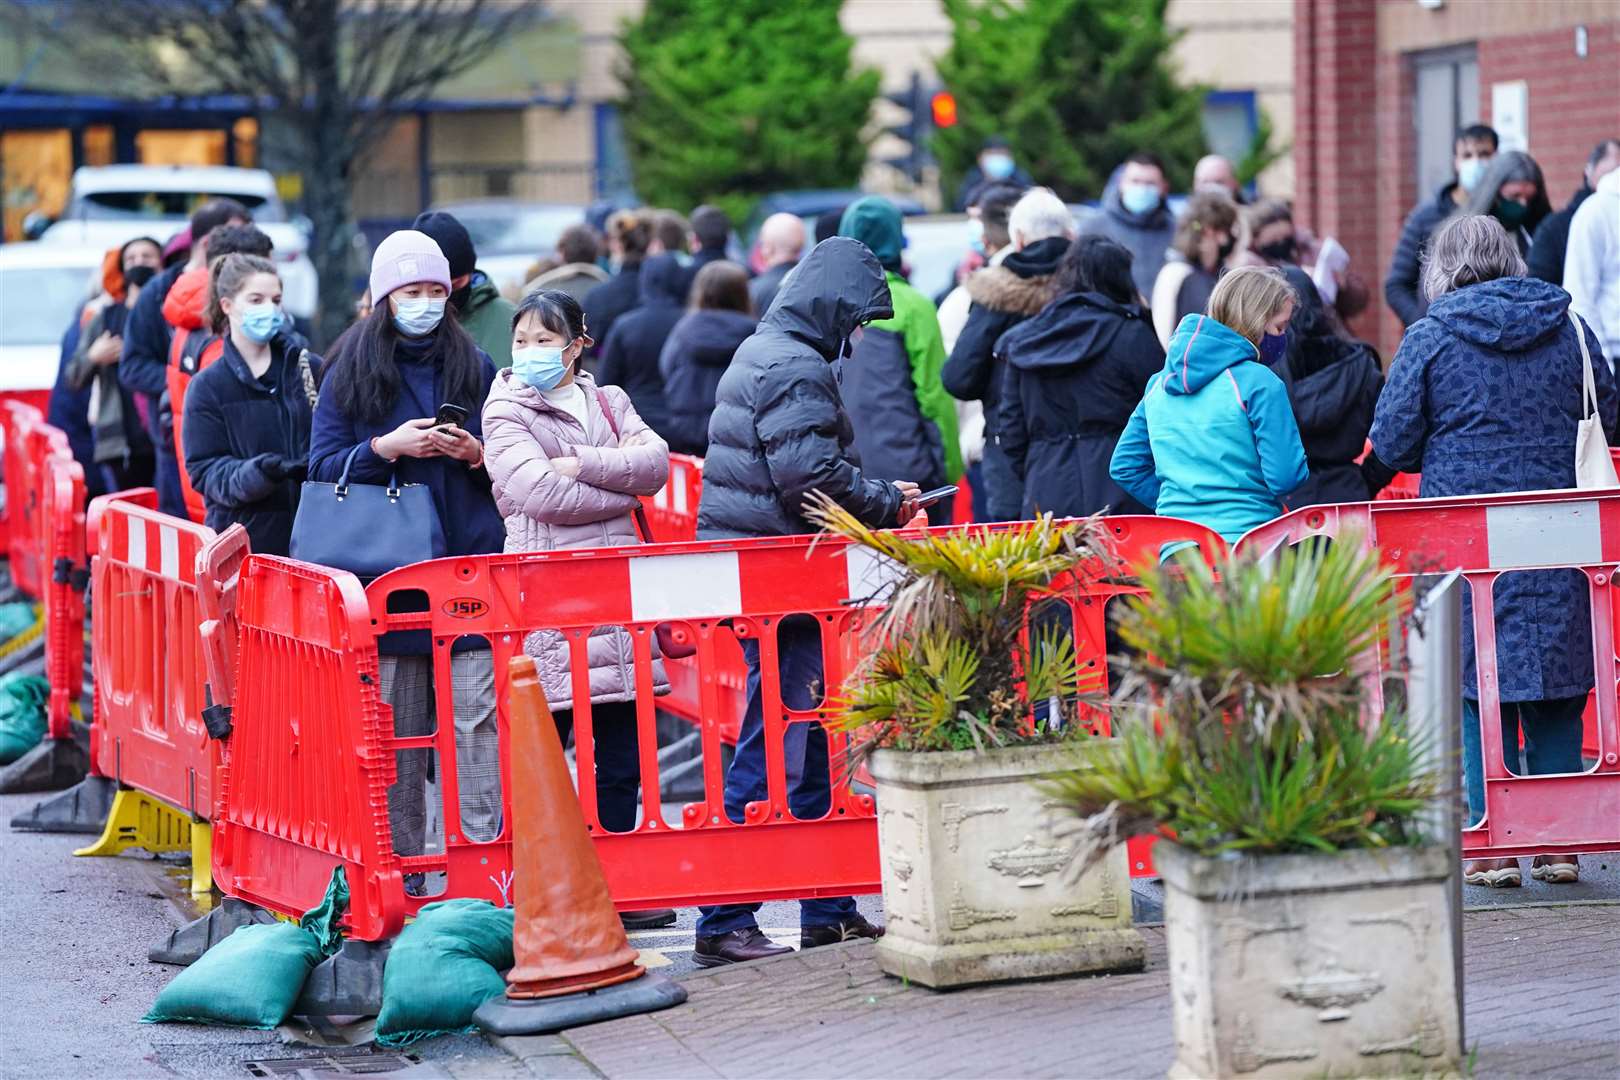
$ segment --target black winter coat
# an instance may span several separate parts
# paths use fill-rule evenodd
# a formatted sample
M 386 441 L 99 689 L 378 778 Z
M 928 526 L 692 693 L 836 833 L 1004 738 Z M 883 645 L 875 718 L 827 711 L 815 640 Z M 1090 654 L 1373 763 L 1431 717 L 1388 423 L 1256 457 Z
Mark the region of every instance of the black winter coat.
M 582 303 L 588 333 L 596 343 L 592 359 L 599 358 L 608 336 L 617 319 L 640 304 L 640 270 L 643 263 L 639 262 L 624 265 L 617 274 L 592 288 Z
M 787 275 L 793 270 L 797 263 L 782 263 L 767 269 L 750 281 L 748 290 L 756 314 L 762 316 L 768 311 Z
M 1309 467 L 1309 479 L 1286 497 L 1288 507 L 1366 501 L 1374 494 L 1356 460 L 1363 454 L 1384 380 L 1378 355 L 1370 345 L 1334 334 L 1327 311 L 1308 275 L 1292 266 L 1283 271 L 1301 299 L 1288 327 L 1286 350 L 1282 360 L 1272 368 L 1285 382 Z
M 1121 304 L 1098 293 L 1067 293 L 1006 334 L 997 342 L 997 353 L 1006 364 L 1000 441 L 1023 488 L 1021 515 L 1028 518 L 1048 511 L 1060 517 L 1077 517 L 1105 511 L 1140 514 L 1153 512 L 1129 497 L 1110 476 L 1109 468 L 1116 444 L 1150 379 L 1164 367 L 1164 355 L 1147 310 L 1135 304 Z
M 1000 427 L 998 410 L 1005 368 L 996 357 L 995 343 L 1011 328 L 1040 311 L 1049 299 L 1052 277 L 1070 243 L 1062 237 L 1039 241 L 1007 257 L 999 267 L 987 267 L 970 276 L 966 285 L 972 303 L 963 328 L 942 371 L 942 381 L 948 392 L 959 400 L 983 402 L 986 444 L 983 471 L 989 515 L 992 520 L 1018 519 L 1023 499 L 1005 452 L 996 444 Z
M 665 435 L 670 419 L 658 360 L 670 333 L 683 316 L 684 271 L 674 255 L 662 254 L 647 259 L 641 266 L 640 282 L 641 305 L 617 318 L 604 343 L 596 375 L 597 385 L 616 385 L 626 391 L 640 417 L 660 436 Z
M 1529 275 L 1562 287 L 1569 232 L 1573 216 L 1583 202 L 1593 194 L 1593 189 L 1583 183 L 1565 207 L 1547 216 L 1537 225 L 1527 261 Z
M 287 556 L 310 444 L 312 409 L 298 366 L 299 351 L 286 346 L 279 336 L 272 344 L 272 363 L 263 380 L 254 377 L 234 343 L 227 336 L 220 359 L 196 375 L 186 393 L 184 433 L 186 467 L 192 485 L 206 501 L 206 526 L 219 532 L 238 522 L 247 529 L 253 553 Z M 319 375 L 320 359 L 311 356 L 313 374 Z
M 663 379 L 668 415 L 665 430 L 659 430 L 673 452 L 702 456 L 707 452 L 709 420 L 715 406 L 716 391 L 721 378 L 740 344 L 756 331 L 757 319 L 737 311 L 708 309 L 689 312 L 676 323 L 659 356 L 658 367 Z
M 1418 205 L 1407 217 L 1384 284 L 1385 299 L 1407 328 L 1425 315 L 1428 305 L 1421 288 L 1421 269 L 1422 257 L 1433 234 L 1440 225 L 1459 208 L 1452 197 L 1458 185 L 1453 181 L 1442 187 L 1433 199 Z
M 716 408 L 711 420 L 697 528 L 700 540 L 813 533 L 816 529 L 804 517 L 805 498 L 814 490 L 824 493 L 872 528 L 896 525 L 902 496 L 890 482 L 866 477 L 852 453 L 853 431 L 831 369 L 853 329 L 869 321 L 894 317 L 883 269 L 865 246 L 849 238 L 835 236 L 818 245 L 786 283 L 756 332 L 739 347 L 717 390 Z

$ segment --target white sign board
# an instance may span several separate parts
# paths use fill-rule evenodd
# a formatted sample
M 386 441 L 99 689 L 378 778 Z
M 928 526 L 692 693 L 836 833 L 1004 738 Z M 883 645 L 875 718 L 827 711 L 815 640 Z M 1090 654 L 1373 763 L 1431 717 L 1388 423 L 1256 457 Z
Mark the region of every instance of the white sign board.
M 1525 80 L 1491 84 L 1491 124 L 1499 134 L 1499 150 L 1529 151 L 1529 106 L 1528 85 Z

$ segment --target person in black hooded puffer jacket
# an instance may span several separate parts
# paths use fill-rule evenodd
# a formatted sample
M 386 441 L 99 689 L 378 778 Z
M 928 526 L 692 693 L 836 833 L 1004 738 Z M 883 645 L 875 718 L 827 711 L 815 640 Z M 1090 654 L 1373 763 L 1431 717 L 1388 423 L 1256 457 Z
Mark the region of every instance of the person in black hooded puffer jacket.
M 752 308 L 747 271 L 737 263 L 721 260 L 704 265 L 694 278 L 690 309 L 673 328 L 659 356 L 659 370 L 663 378 L 669 417 L 666 430 L 661 432 L 673 452 L 701 456 L 707 452 L 709 420 L 715 406 L 716 389 L 739 345 L 755 332 L 758 322 Z
M 1001 335 L 995 353 L 1007 369 L 1001 395 L 1001 443 L 1023 488 L 1022 517 L 1050 512 L 1059 517 L 1079 517 L 1101 512 L 1146 514 L 1153 512 L 1129 497 L 1110 476 L 1110 462 L 1119 438 L 1152 376 L 1164 366 L 1164 357 L 1148 311 L 1140 305 L 1131 271 L 1133 255 L 1122 244 L 1099 235 L 1079 238 L 1066 253 L 1055 275 L 1056 297 L 1035 316 Z
M 1286 386 L 1309 466 L 1309 479 L 1287 497 L 1288 507 L 1368 501 L 1391 476 L 1356 465 L 1363 452 L 1384 381 L 1378 355 L 1371 345 L 1338 335 L 1309 275 L 1293 265 L 1281 268 L 1298 297 L 1282 357 L 1270 365 Z
M 661 254 L 647 258 L 642 264 L 639 277 L 640 305 L 615 319 L 603 346 L 596 378 L 599 385 L 616 385 L 627 392 L 639 416 L 662 437 L 666 431 L 670 418 L 658 359 L 667 340 L 684 313 L 686 272 L 673 254 Z

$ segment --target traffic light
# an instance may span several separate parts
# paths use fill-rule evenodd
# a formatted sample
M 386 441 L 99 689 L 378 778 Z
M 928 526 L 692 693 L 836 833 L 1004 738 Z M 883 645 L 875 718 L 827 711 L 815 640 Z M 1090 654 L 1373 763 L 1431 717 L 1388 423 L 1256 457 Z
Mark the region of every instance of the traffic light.
M 929 142 L 934 129 L 954 126 L 957 121 L 956 102 L 953 94 L 937 86 L 925 87 L 920 74 L 913 72 L 908 86 L 902 90 L 886 94 L 885 98 L 905 112 L 902 120 L 885 128 L 889 133 L 906 144 L 905 153 L 884 159 L 886 163 L 898 169 L 916 182 L 922 182 L 924 169 L 933 163 Z

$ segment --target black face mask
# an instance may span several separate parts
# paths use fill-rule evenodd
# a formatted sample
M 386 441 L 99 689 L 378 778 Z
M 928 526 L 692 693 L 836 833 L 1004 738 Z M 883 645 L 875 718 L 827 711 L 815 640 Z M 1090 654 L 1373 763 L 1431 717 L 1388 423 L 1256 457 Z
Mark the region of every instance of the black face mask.
M 123 275 L 126 285 L 138 288 L 144 287 L 157 273 L 156 268 L 146 265 L 140 265 L 124 271 Z
M 451 292 L 448 298 L 449 304 L 458 314 L 465 311 L 467 303 L 470 298 L 471 282 Z
M 1257 254 L 1269 261 L 1291 263 L 1295 262 L 1297 257 L 1297 241 L 1292 237 L 1283 239 L 1272 242 L 1254 249 Z
M 1218 259 L 1223 262 L 1231 255 L 1235 247 L 1235 240 L 1229 237 L 1219 244 L 1217 249 Z

